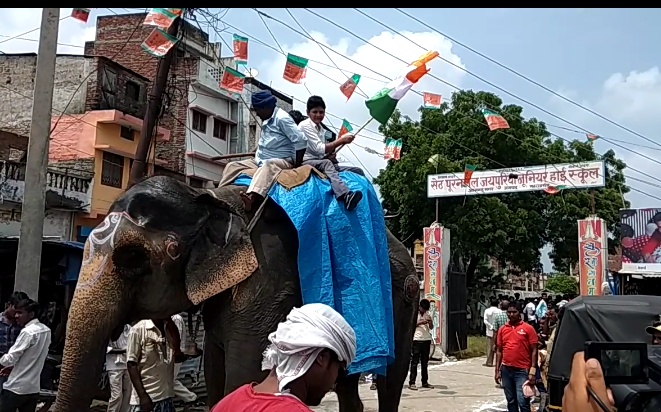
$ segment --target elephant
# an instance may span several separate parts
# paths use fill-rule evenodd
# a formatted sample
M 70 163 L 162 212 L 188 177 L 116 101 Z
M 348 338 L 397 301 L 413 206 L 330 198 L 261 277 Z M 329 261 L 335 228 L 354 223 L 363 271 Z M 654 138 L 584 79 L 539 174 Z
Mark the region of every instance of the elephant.
M 59 412 L 81 412 L 90 405 L 92 389 L 100 375 L 106 347 L 112 331 L 118 326 L 144 319 L 162 319 L 200 305 L 205 331 L 203 361 L 209 406 L 214 405 L 227 394 L 245 384 L 264 379 L 268 373 L 261 370 L 262 354 L 268 343 L 268 336 L 293 308 L 302 305 L 297 259 L 299 248 L 297 230 L 283 209 L 269 197 L 251 231 L 246 230 L 252 216 L 246 213 L 241 198 L 242 187 L 231 185 L 213 189 L 196 189 L 168 176 L 153 176 L 135 184 L 114 201 L 104 221 L 91 232 L 86 242 L 80 274 L 70 309 L 55 410 Z M 379 411 L 397 411 L 408 368 L 419 299 L 419 283 L 412 259 L 404 245 L 388 232 L 389 257 L 391 266 L 395 346 L 395 360 L 388 366 L 386 375 L 377 378 Z M 341 411 L 363 411 L 363 405 L 358 394 L 359 375 L 355 374 L 338 383 L 335 390 Z

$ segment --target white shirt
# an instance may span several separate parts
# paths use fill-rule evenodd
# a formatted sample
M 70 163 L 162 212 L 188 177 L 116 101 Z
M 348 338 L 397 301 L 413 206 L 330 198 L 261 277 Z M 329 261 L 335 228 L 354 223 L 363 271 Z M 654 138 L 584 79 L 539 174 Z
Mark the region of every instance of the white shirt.
M 0 363 L 3 367 L 14 366 L 3 388 L 14 393 L 19 395 L 38 394 L 40 390 L 40 377 L 48 352 L 49 347 L 51 343 L 51 330 L 37 319 L 33 319 L 25 325 L 18 336 L 16 341 L 7 354 L 0 358 Z
M 261 133 L 256 151 L 254 160 L 258 166 L 262 166 L 263 162 L 270 159 L 289 159 L 293 162 L 296 157 L 296 151 L 306 148 L 305 136 L 300 130 L 288 112 L 276 107 L 271 118 L 263 121 Z
M 165 338 L 161 332 L 151 320 L 143 320 L 132 326 L 128 337 L 127 354 L 127 362 L 136 362 L 138 369 L 145 390 L 154 403 L 174 396 L 174 355 L 171 345 L 171 337 Z M 134 386 L 132 390 L 130 405 L 136 405 L 141 404 Z
M 432 339 L 430 328 L 428 323 L 424 323 L 424 324 L 416 326 L 414 337 L 414 341 L 428 341 Z M 427 310 L 424 315 L 418 314 L 417 320 L 418 322 L 424 319 L 427 320 L 431 320 L 431 316 Z
M 171 317 L 177 328 L 179 332 L 180 338 L 180 348 L 182 351 L 185 349 L 187 340 L 187 336 L 185 324 L 183 317 L 179 314 L 176 314 Z
M 498 308 L 492 306 L 485 310 L 484 316 L 483 320 L 486 327 L 486 337 L 493 337 L 493 328 L 494 330 L 493 324 L 495 319 L 495 315 L 502 311 Z
M 125 325 L 123 331 L 115 342 L 111 340 L 107 348 L 106 361 L 106 371 L 125 370 L 126 368 L 126 353 L 109 353 L 113 350 L 126 350 L 128 342 L 128 337 L 131 327 L 130 325 Z
M 534 321 L 536 318 L 535 312 L 536 310 L 536 306 L 534 302 L 530 302 L 525 306 L 525 311 L 527 318 L 528 321 Z
M 299 123 L 298 127 L 305 136 L 307 140 L 307 148 L 303 160 L 321 159 L 326 155 L 325 138 L 326 129 L 314 123 L 308 118 Z

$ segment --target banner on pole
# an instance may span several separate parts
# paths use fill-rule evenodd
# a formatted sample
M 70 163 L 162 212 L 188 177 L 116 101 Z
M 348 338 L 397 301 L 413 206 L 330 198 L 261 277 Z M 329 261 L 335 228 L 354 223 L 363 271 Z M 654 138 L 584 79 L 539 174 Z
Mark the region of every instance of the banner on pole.
M 430 314 L 433 321 L 432 338 L 434 345 L 441 345 L 442 335 L 441 331 L 442 319 L 442 298 L 443 294 L 442 273 L 442 241 L 443 227 L 436 225 L 432 225 L 432 227 L 424 227 L 424 251 L 423 255 L 424 269 L 424 298 L 430 301 Z
M 608 247 L 608 241 L 606 227 L 604 220 L 597 217 L 590 217 L 578 221 L 579 272 L 579 276 L 580 294 L 584 296 L 598 296 L 602 295 L 602 285 L 604 280 L 606 280 L 605 272 L 607 269 Z

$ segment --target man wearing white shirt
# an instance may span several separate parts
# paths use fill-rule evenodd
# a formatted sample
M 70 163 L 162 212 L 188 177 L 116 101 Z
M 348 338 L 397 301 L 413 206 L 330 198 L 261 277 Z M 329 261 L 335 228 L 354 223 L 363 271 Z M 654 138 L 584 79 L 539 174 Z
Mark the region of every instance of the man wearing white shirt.
M 174 395 L 184 401 L 185 405 L 185 410 L 187 410 L 189 406 L 195 403 L 197 399 L 197 395 L 185 387 L 177 378 L 181 368 L 182 363 L 175 363 L 174 368 Z M 184 320 L 181 315 L 176 314 L 171 317 L 179 332 L 180 338 L 180 345 L 182 352 L 185 348 L 186 342 L 186 329 Z
M 110 397 L 107 410 L 109 412 L 128 412 L 130 407 L 130 400 L 132 388 L 130 377 L 127 370 L 126 353 L 129 332 L 131 327 L 127 324 L 123 328 L 117 339 L 109 343 L 106 356 L 106 370 L 108 375 L 110 390 Z
M 15 305 L 16 321 L 19 326 L 23 327 L 14 344 L 5 355 L 0 358 L 3 374 L 9 371 L 9 376 L 0 394 L 0 412 L 20 412 L 35 411 L 38 400 L 40 388 L 40 377 L 48 352 L 51 341 L 51 332 L 49 328 L 40 322 L 37 318 L 39 311 L 39 304 L 31 299 L 23 299 Z
M 537 321 L 536 312 L 537 304 L 531 299 L 530 298 L 524 309 L 525 319 L 533 328 L 536 328 Z
M 497 314 L 502 311 L 498 308 L 499 301 L 495 298 L 491 298 L 490 303 L 490 307 L 485 310 L 483 319 L 486 329 L 486 335 L 488 338 L 487 358 L 486 361 L 485 366 L 489 367 L 493 367 L 493 363 L 495 354 L 494 322 Z
M 299 123 L 299 127 L 305 136 L 307 141 L 307 146 L 305 154 L 303 158 L 303 163 L 312 166 L 326 175 L 329 180 L 336 199 L 342 202 L 347 210 L 353 210 L 363 197 L 362 191 L 351 191 L 339 176 L 340 167 L 331 161 L 327 156 L 332 156 L 336 149 L 345 144 L 351 143 L 354 139 L 354 135 L 348 133 L 339 137 L 333 142 L 326 143 L 324 135 L 326 131 L 321 125 L 325 115 L 326 104 L 320 96 L 311 96 L 307 102 L 307 112 L 308 118 Z

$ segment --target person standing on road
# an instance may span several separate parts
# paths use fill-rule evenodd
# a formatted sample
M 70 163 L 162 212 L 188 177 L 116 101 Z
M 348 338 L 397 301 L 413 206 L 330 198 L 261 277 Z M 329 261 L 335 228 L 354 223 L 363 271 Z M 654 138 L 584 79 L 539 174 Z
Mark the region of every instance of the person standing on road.
M 530 412 L 530 399 L 525 397 L 523 391 L 523 384 L 535 385 L 538 360 L 538 335 L 532 326 L 522 321 L 521 316 L 521 305 L 517 302 L 511 302 L 507 310 L 509 322 L 498 330 L 496 342 L 497 348 L 496 357 L 495 380 L 497 384 L 502 384 L 507 402 L 508 412 Z
M 498 307 L 498 300 L 495 298 L 491 298 L 490 307 L 485 311 L 483 319 L 484 323 L 486 327 L 486 335 L 488 339 L 487 348 L 487 357 L 486 362 L 484 366 L 493 367 L 493 364 L 495 352 L 495 345 L 494 324 L 495 318 L 501 311 Z
M 106 355 L 106 372 L 107 370 L 110 389 L 110 399 L 109 397 L 107 412 L 128 412 L 130 407 L 130 399 L 132 387 L 126 364 L 126 352 L 128 337 L 131 327 L 127 323 L 116 337 L 116 339 L 109 342 Z
M 531 325 L 535 329 L 536 329 L 537 323 L 536 313 L 537 303 L 532 299 L 528 299 L 528 303 L 526 305 L 524 309 L 525 313 L 525 319 L 527 323 Z
M 15 306 L 20 300 L 28 299 L 27 293 L 16 291 L 10 297 L 7 303 L 6 302 L 4 312 L 0 313 L 0 357 L 5 355 L 14 344 L 22 328 L 16 323 Z M 0 376 L 0 390 L 7 379 L 7 376 Z
M 184 401 L 184 412 L 189 411 L 192 406 L 194 406 L 197 400 L 197 395 L 184 386 L 177 378 L 181 368 L 182 363 L 175 363 L 174 370 L 174 387 L 173 385 L 174 395 Z M 174 314 L 172 319 L 178 330 L 181 344 L 180 345 L 182 352 L 184 349 L 187 341 L 186 326 L 183 317 L 179 314 Z
M 433 321 L 429 313 L 430 305 L 430 301 L 426 299 L 422 299 L 419 305 L 419 309 L 413 342 L 413 346 L 410 366 L 409 383 L 409 389 L 414 390 L 418 389 L 415 384 L 417 376 L 417 367 L 419 362 L 421 366 L 421 373 L 422 387 L 432 389 L 434 387 L 428 383 L 428 364 L 432 340 L 431 329 L 433 326 Z
M 0 364 L 3 368 L 0 374 L 5 375 L 9 371 L 9 376 L 0 394 L 0 412 L 33 411 L 37 408 L 40 388 L 40 377 L 48 352 L 51 341 L 51 330 L 39 321 L 38 316 L 40 308 L 38 303 L 30 299 L 23 299 L 15 305 L 15 316 L 17 324 L 23 328 L 17 338 L 15 343 L 4 356 L 0 357 Z

